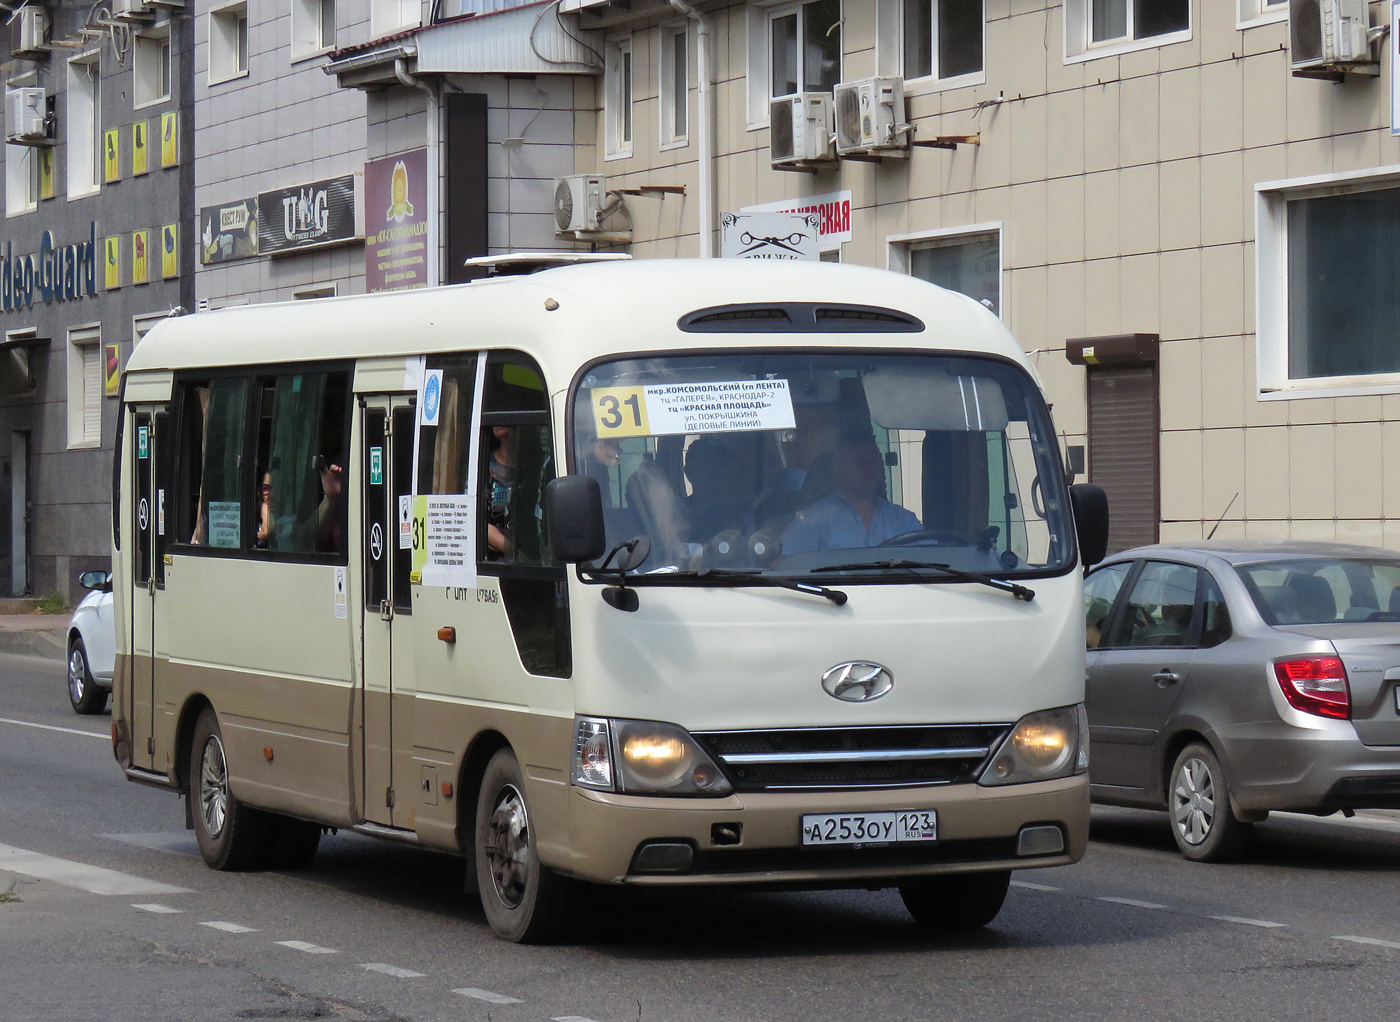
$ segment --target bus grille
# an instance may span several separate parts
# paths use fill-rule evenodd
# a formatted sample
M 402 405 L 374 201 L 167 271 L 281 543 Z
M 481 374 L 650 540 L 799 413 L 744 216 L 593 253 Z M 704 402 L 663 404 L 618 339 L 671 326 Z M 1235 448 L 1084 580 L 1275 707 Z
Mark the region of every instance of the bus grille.
M 971 782 L 1011 725 L 1007 724 L 953 725 L 799 729 L 694 733 L 695 737 L 713 757 L 738 791 L 896 787 Z
M 888 869 L 894 871 L 904 868 L 945 863 L 1009 860 L 1017 859 L 1016 838 L 1005 838 L 944 841 L 936 843 L 879 847 L 842 847 L 820 848 L 801 847 L 762 849 L 701 849 L 696 852 L 691 874 L 726 874 L 837 869 Z

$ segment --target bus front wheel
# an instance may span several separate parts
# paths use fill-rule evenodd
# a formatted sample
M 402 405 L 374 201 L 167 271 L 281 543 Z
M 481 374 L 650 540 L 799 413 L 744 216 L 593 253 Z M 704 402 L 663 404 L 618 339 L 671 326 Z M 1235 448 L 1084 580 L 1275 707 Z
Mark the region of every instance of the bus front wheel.
M 245 805 L 232 794 L 224 746 L 218 720 L 212 708 L 205 707 L 196 723 L 190 755 L 188 798 L 193 799 L 192 812 L 195 833 L 201 854 L 208 865 L 218 870 L 241 870 L 259 868 L 268 849 L 270 824 L 268 815 Z
M 558 934 L 565 913 L 566 881 L 540 862 L 537 850 L 537 832 L 530 815 L 522 772 L 512 751 L 508 748 L 497 751 L 486 766 L 478 796 L 474 834 L 474 855 L 477 885 L 487 920 L 498 937 L 512 942 L 531 943 L 546 940 Z
M 988 925 L 1001 910 L 1009 887 L 1010 871 L 992 872 L 936 876 L 907 881 L 898 888 L 907 909 L 919 925 L 931 929 L 950 931 L 975 929 Z

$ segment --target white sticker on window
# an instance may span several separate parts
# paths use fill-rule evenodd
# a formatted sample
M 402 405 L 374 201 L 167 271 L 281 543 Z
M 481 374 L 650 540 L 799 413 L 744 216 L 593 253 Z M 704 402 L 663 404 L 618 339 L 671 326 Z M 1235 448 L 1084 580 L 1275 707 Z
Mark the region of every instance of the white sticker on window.
M 599 437 L 652 436 L 754 430 L 790 429 L 796 427 L 788 380 L 775 379 L 596 388 L 590 393 L 596 427 Z
M 420 413 L 420 425 L 425 426 L 438 426 L 443 384 L 443 369 L 433 369 L 425 371 L 419 403 Z
M 398 495 L 398 548 L 402 550 L 412 550 L 412 495 Z
M 210 501 L 208 505 L 208 542 L 211 547 L 232 548 L 237 549 L 240 545 L 240 532 L 241 504 L 237 501 Z
M 157 489 L 157 533 L 161 536 L 165 536 L 165 489 Z
M 346 569 L 341 566 L 334 567 L 333 588 L 334 616 L 338 619 L 347 619 Z
M 475 548 L 476 534 L 475 497 L 471 495 L 434 495 L 425 497 L 425 558 L 421 578 L 423 585 L 471 587 L 476 585 L 476 569 Z

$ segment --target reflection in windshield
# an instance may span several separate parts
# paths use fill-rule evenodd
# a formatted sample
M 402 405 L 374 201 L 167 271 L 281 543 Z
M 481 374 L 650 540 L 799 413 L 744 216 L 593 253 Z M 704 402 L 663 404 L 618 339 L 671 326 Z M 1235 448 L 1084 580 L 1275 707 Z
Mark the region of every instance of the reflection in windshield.
M 652 551 L 639 573 L 672 574 L 725 568 L 793 576 L 848 563 L 946 564 L 961 570 L 1002 575 L 1067 568 L 1072 554 L 1065 494 L 1046 409 L 1035 386 L 1021 369 L 996 360 L 965 357 L 776 353 L 631 359 L 593 367 L 575 397 L 575 471 L 596 477 L 602 488 L 609 547 L 641 534 L 650 538 Z M 909 581 L 909 571 L 879 568 L 859 571 Z

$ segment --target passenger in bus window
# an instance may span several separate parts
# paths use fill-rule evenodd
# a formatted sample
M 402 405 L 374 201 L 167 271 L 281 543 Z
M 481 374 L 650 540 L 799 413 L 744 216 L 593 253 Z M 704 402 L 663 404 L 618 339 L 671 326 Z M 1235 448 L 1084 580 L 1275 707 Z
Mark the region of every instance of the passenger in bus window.
M 884 495 L 884 459 L 873 439 L 867 436 L 844 437 L 836 446 L 834 466 L 836 490 L 799 513 L 782 537 L 783 554 L 788 555 L 816 550 L 877 547 L 892 538 L 923 528 L 917 516 L 903 507 L 887 500 Z
M 273 529 L 273 522 L 271 512 L 271 499 L 272 487 L 271 472 L 264 473 L 259 492 L 259 519 L 256 534 L 255 549 L 268 549 Z
M 342 467 L 337 464 L 328 464 L 324 457 L 318 455 L 317 462 L 323 495 L 317 511 L 316 552 L 343 553 L 341 521 Z
M 492 433 L 494 446 L 490 456 L 487 504 L 488 515 L 487 536 L 489 561 L 508 558 L 510 552 L 511 512 L 511 499 L 516 480 L 516 461 L 513 446 L 513 428 L 508 426 L 493 426 Z

